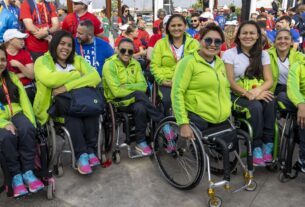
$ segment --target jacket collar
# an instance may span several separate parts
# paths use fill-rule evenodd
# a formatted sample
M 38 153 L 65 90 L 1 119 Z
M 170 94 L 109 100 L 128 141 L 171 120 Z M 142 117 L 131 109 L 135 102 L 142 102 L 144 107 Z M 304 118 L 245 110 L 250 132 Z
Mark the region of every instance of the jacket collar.
M 203 58 L 199 55 L 199 49 L 197 52 L 196 50 L 193 54 L 196 61 L 197 62 L 199 62 L 211 68 L 213 67 Z M 221 64 L 222 64 L 222 61 L 216 54 L 215 59 L 215 65 L 213 69 L 218 69 Z

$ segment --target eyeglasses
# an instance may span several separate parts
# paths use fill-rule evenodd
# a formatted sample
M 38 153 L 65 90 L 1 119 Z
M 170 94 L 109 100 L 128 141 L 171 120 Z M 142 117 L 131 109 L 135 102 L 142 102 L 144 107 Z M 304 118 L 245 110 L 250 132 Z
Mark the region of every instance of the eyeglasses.
M 119 50 L 121 54 L 126 54 L 126 51 L 128 55 L 131 56 L 132 56 L 134 52 L 132 49 L 128 49 L 122 48 Z
M 198 20 L 191 20 L 191 23 L 196 22 L 198 22 Z
M 74 5 L 83 5 L 83 3 L 79 2 L 73 2 Z
M 208 18 L 200 17 L 199 21 L 201 22 L 205 22 L 208 21 Z
M 224 42 L 220 39 L 218 38 L 212 39 L 214 38 L 207 38 L 203 39 L 205 43 L 207 46 L 211 46 L 213 42 L 216 47 L 220 47 L 220 45 Z

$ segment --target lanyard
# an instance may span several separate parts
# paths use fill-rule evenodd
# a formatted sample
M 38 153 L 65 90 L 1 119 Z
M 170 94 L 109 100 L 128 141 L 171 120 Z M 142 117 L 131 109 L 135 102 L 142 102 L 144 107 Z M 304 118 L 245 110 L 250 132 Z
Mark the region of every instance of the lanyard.
M 97 62 L 96 55 L 96 38 L 94 38 L 93 47 L 94 52 L 94 56 L 92 62 L 93 65 L 91 66 L 96 67 L 97 64 L 95 63 Z M 84 51 L 81 43 L 80 45 L 79 43 L 80 47 L 80 52 L 82 57 L 84 57 Z
M 39 13 L 38 7 L 36 1 L 37 0 L 33 0 L 37 16 L 38 22 L 38 24 L 42 24 L 40 16 L 40 11 Z M 43 8 L 46 22 L 47 21 L 48 23 L 48 17 L 46 9 L 45 2 L 43 2 Z
M 77 22 L 77 27 L 80 21 L 80 17 L 75 13 L 74 12 Z
M 178 62 L 178 59 L 177 54 L 175 48 L 173 44 L 169 45 L 171 46 L 171 49 L 174 56 L 175 61 Z M 184 54 L 184 45 L 182 45 L 183 49 L 182 47 L 183 51 L 182 49 L 182 54 L 180 58 L 181 60 L 183 58 Z
M 8 101 L 9 108 L 11 115 L 12 118 L 13 114 L 13 110 L 9 94 L 6 83 L 5 78 L 2 78 L 2 83 L 3 89 L 6 97 L 7 103 Z

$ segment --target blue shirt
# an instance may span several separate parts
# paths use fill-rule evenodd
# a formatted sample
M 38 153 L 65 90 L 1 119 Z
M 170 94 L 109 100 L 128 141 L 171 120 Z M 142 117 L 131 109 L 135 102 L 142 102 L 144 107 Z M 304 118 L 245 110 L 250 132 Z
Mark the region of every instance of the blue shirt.
M 226 20 L 226 18 L 222 15 L 218 15 L 217 17 L 216 15 L 215 22 L 216 20 L 223 31 L 225 26 Z
M 13 5 L 9 5 L 7 8 L 7 6 L 4 2 L 3 0 L 2 3 L 3 7 L 7 9 L 15 16 L 17 20 L 19 20 L 20 14 L 20 10 L 17 6 Z
M 290 29 L 290 32 L 292 36 L 293 40 L 293 42 L 298 43 L 299 43 L 300 39 L 300 36 L 299 32 L 294 29 Z M 277 31 L 275 30 L 271 31 L 267 31 L 267 35 L 268 39 L 274 43 L 276 37 Z
M 0 14 L 0 41 L 2 44 L 3 40 L 3 36 L 4 32 L 8 29 L 19 29 L 19 26 L 18 21 L 14 15 L 9 11 L 7 9 L 3 8 Z
M 192 36 L 194 38 L 197 33 L 199 33 L 199 31 L 197 31 L 197 30 L 193 28 L 189 28 L 189 30 L 188 28 L 186 32 Z
M 106 59 L 112 56 L 114 52 L 111 46 L 105 41 L 99 38 L 95 37 L 94 42 L 90 44 L 84 44 L 80 46 L 80 45 L 75 37 L 76 47 L 76 53 L 84 57 L 90 64 L 92 66 L 96 68 L 100 76 L 102 76 L 102 69 Z

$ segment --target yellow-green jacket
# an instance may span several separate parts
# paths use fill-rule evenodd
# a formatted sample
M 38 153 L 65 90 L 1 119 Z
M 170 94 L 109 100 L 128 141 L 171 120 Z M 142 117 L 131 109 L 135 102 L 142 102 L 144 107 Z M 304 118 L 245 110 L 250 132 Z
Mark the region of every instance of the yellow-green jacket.
M 174 114 L 179 125 L 189 123 L 188 112 L 192 112 L 198 115 L 203 119 L 214 124 L 223 122 L 230 116 L 231 112 L 230 85 L 227 79 L 224 62 L 217 56 L 214 68 L 209 64 L 196 52 L 192 54 L 187 56 L 178 63 L 173 79 L 173 85 L 171 93 L 171 97 Z
M 172 78 L 174 74 L 177 63 L 173 54 L 170 43 L 168 35 L 166 37 L 158 41 L 155 46 L 152 53 L 152 56 L 150 65 L 152 74 L 153 74 L 156 81 L 160 86 L 163 80 L 172 80 Z M 191 53 L 195 51 L 199 48 L 199 44 L 197 40 L 193 39 L 189 34 L 185 34 L 186 36 L 184 50 L 184 56 L 186 56 Z
M 36 124 L 33 109 L 29 100 L 26 92 L 21 82 L 20 82 L 18 77 L 13 73 L 9 73 L 9 75 L 13 83 L 17 86 L 19 94 L 19 103 L 10 103 L 12 104 L 13 116 L 20 112 L 21 112 L 29 119 L 32 124 L 36 127 Z M 4 127 L 12 122 L 10 122 L 11 114 L 10 109 L 8 104 L 4 105 L 3 104 L 4 110 L 0 108 L 0 128 L 4 128 Z
M 135 102 L 134 98 L 130 98 L 125 100 L 120 100 L 127 96 L 133 92 L 137 91 L 141 91 L 146 92 L 147 88 L 147 84 L 145 79 L 140 65 L 138 61 L 132 58 L 127 68 L 119 58 L 117 54 L 116 54 L 111 57 L 107 59 L 103 67 L 103 76 L 102 78 L 104 90 L 104 94 L 108 102 L 112 103 L 116 106 L 127 106 Z
M 84 58 L 75 54 L 73 66 L 77 69 L 69 72 L 62 72 L 57 70 L 54 62 L 49 52 L 47 52 L 41 57 L 40 57 L 35 61 L 34 68 L 35 77 L 36 81 L 37 91 L 34 102 L 34 111 L 38 121 L 42 124 L 46 123 L 49 117 L 47 112 L 52 102 L 52 90 L 61 86 L 65 86 L 67 91 L 74 89 L 88 86 L 89 87 L 95 87 L 101 82 L 101 78 L 95 68 L 90 65 Z
M 278 82 L 279 76 L 278 60 L 278 56 L 275 47 L 273 47 L 268 50 L 268 51 L 270 58 L 272 70 L 273 80 L 273 85 L 271 89 L 270 89 L 273 93 L 275 90 Z M 305 60 L 305 56 L 303 53 L 296 51 L 295 50 L 291 48 L 290 50 L 289 59 L 290 66 L 294 64 L 295 62 Z
M 287 83 L 287 94 L 292 103 L 296 106 L 301 103 L 305 103 L 305 60 L 301 61 L 299 61 L 293 64 L 290 69 L 289 71 Z

